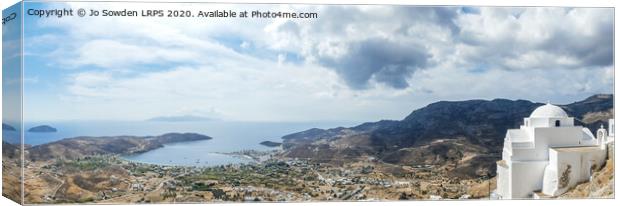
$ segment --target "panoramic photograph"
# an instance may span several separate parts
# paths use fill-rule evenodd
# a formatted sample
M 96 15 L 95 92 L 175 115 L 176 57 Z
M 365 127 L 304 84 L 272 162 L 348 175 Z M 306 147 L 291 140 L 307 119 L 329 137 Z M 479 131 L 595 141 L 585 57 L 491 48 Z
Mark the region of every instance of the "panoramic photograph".
M 138 204 L 161 203 L 378 201 L 548 199 L 614 199 L 614 8 L 361 5 L 67 2 L 25 2 L 3 10 L 3 60 L 2 195 L 20 204 Z

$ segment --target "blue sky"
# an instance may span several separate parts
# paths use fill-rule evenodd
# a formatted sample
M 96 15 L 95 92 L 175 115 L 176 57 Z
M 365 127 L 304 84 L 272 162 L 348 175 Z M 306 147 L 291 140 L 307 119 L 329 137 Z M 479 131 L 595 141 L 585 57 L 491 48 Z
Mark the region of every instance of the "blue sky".
M 21 91 L 20 83 L 21 75 L 20 65 L 21 61 L 20 48 L 20 38 L 21 22 L 19 17 L 21 8 L 19 4 L 6 8 L 3 12 L 3 17 L 11 16 L 10 14 L 15 13 L 16 18 L 3 25 L 2 35 L 3 47 L 2 77 L 3 113 L 3 122 L 12 125 L 19 130 L 19 124 L 21 121 L 21 99 L 20 95 Z
M 25 18 L 25 116 L 32 121 L 81 120 L 142 120 L 160 116 L 176 116 L 193 115 L 225 120 L 252 121 L 373 121 L 381 119 L 401 119 L 413 110 L 440 100 L 492 99 L 497 98 L 520 99 L 561 104 L 570 103 L 597 93 L 611 93 L 613 88 L 613 10 L 602 8 L 545 8 L 365 6 L 277 5 L 251 5 L 185 4 L 178 9 L 211 10 L 216 9 L 318 12 L 319 19 L 185 19 L 163 18 L 52 18 L 42 19 L 31 17 Z M 169 9 L 168 4 L 44 3 L 26 3 L 27 8 L 44 8 Z

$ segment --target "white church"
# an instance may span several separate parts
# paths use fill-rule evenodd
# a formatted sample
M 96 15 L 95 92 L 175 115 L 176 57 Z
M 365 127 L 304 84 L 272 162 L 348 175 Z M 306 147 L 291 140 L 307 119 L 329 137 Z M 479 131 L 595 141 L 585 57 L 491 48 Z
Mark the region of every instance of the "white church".
M 562 194 L 577 184 L 588 181 L 592 173 L 603 165 L 607 156 L 607 144 L 614 140 L 614 119 L 609 120 L 609 133 L 601 126 L 595 138 L 588 128 L 574 125 L 574 118 L 568 116 L 562 108 L 551 104 L 546 104 L 535 109 L 529 117 L 524 119 L 523 125 L 518 129 L 509 129 L 505 135 L 502 159 L 497 162 L 497 186 L 496 195 L 501 199 L 517 199 L 550 197 Z

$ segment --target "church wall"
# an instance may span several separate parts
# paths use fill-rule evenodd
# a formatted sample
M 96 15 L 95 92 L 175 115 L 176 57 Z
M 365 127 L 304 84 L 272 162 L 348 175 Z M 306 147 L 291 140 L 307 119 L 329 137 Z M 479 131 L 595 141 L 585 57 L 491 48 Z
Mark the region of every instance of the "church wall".
M 510 181 L 509 176 L 510 178 L 510 169 L 507 167 L 502 166 L 498 165 L 497 168 L 497 173 L 498 177 L 497 182 L 498 187 L 497 188 L 497 192 L 502 198 L 506 197 L 510 197 L 510 184 L 509 186 Z
M 529 120 L 529 127 L 548 127 L 549 125 L 549 123 L 547 119 L 545 118 L 528 118 Z
M 581 142 L 582 144 L 587 145 L 600 145 L 600 144 L 596 138 L 588 128 L 582 128 L 582 135 L 584 139 Z
M 555 121 L 558 120 L 560 121 L 560 127 L 570 127 L 574 126 L 574 118 L 526 118 L 524 122 L 525 126 L 532 127 L 555 127 Z M 528 124 L 529 121 L 529 126 Z
M 558 189 L 559 176 L 558 171 L 559 171 L 558 164 L 558 154 L 557 150 L 549 149 L 549 165 L 546 167 L 543 182 L 543 188 L 542 192 L 547 195 L 554 196 L 556 193 Z
M 578 184 L 589 180 L 591 174 L 591 170 L 600 167 L 603 163 L 605 159 L 605 150 L 596 150 L 598 149 L 588 150 L 579 150 L 567 152 L 559 151 L 557 153 L 558 182 L 558 189 L 554 195 L 559 195 L 565 192 L 572 187 Z
M 505 160 L 510 160 L 512 154 L 509 149 L 504 148 L 502 151 L 502 159 Z
M 514 161 L 530 161 L 541 160 L 545 160 L 544 155 L 542 154 L 538 154 L 536 147 L 531 149 L 513 149 L 513 155 L 511 156 L 511 160 Z
M 610 119 L 608 125 L 608 132 L 609 130 L 608 135 L 611 136 L 615 136 L 615 128 L 614 119 Z
M 549 146 L 557 147 L 572 146 L 585 146 L 587 142 L 581 142 L 582 138 L 583 138 L 581 130 L 582 127 L 559 127 L 555 128 L 535 128 L 534 133 L 535 137 L 534 148 L 530 149 L 523 149 L 513 148 L 512 154 L 513 154 L 511 159 L 515 161 L 546 161 L 549 159 L 549 155 L 548 150 Z
M 511 171 L 510 172 L 511 180 L 510 188 L 512 197 L 509 197 L 513 199 L 531 198 L 532 193 L 537 190 L 541 190 L 542 188 L 543 176 L 544 170 L 548 162 L 546 161 L 517 161 L 510 164 Z
M 554 147 L 579 146 L 580 146 L 580 142 L 583 138 L 582 131 L 582 127 L 561 127 L 557 128 L 536 128 L 535 131 L 537 148 L 539 144 L 540 146 L 549 145 L 544 148 L 544 152 L 548 154 L 547 148 L 545 148 L 549 146 Z

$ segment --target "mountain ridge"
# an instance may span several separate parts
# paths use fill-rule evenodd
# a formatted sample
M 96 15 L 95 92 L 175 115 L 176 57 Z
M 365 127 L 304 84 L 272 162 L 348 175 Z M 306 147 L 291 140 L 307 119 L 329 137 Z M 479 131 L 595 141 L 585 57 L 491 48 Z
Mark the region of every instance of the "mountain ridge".
M 507 129 L 518 128 L 524 117 L 528 117 L 534 109 L 544 104 L 523 100 L 494 99 L 487 100 L 439 101 L 413 111 L 401 120 L 384 120 L 376 122 L 368 122 L 350 128 L 340 127 L 328 129 L 312 129 L 286 135 L 282 137 L 285 151 L 283 155 L 287 157 L 316 159 L 320 161 L 337 162 L 360 159 L 370 156 L 375 157 L 384 162 L 405 165 L 417 165 L 421 164 L 444 165 L 453 164 L 452 174 L 457 176 L 462 175 L 469 177 L 484 176 L 494 176 L 495 168 L 494 162 L 501 158 L 501 150 Z M 593 131 L 603 123 L 607 127 L 606 122 L 609 118 L 613 118 L 613 94 L 597 94 L 583 100 L 560 106 L 571 116 L 576 118 L 575 124 L 584 126 Z

